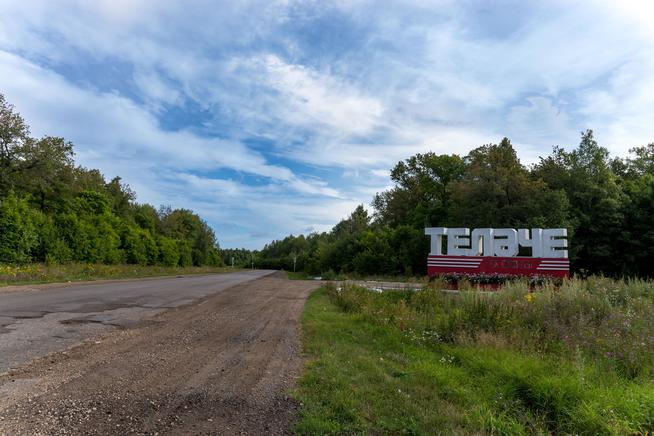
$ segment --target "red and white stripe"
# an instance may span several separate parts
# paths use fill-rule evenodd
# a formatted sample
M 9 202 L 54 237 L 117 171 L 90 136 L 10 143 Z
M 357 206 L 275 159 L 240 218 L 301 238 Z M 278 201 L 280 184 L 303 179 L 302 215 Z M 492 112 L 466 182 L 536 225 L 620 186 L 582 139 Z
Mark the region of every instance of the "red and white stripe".
M 547 260 L 542 260 L 536 270 L 549 271 L 569 271 L 569 259 L 564 259 L 556 260 L 551 259 Z
M 478 268 L 482 261 L 482 257 L 458 257 L 438 256 L 428 257 L 428 266 L 437 267 L 460 268 Z

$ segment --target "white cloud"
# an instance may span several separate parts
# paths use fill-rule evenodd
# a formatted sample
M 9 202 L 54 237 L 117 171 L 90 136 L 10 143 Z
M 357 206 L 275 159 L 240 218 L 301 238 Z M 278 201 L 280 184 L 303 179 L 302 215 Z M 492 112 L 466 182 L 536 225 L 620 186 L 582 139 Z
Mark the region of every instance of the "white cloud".
M 629 148 L 654 142 L 654 77 L 654 49 L 648 61 L 627 63 L 613 73 L 608 81 L 608 85 L 600 89 L 586 89 L 580 93 L 580 111 L 590 126 L 594 128 L 601 143 L 606 144 L 615 152 L 621 155 L 625 155 Z
M 279 92 L 285 101 L 278 102 L 281 109 L 286 110 L 285 121 L 310 127 L 315 124 L 322 125 L 345 134 L 360 135 L 370 133 L 376 126 L 383 112 L 383 105 L 376 99 L 362 95 L 361 91 L 327 74 L 322 74 L 300 65 L 294 65 L 283 62 L 280 58 L 274 55 L 268 55 L 262 60 L 267 74 L 267 82 L 273 89 Z
M 522 144 L 526 152 L 525 160 L 534 161 L 536 157 L 534 153 L 543 155 L 542 151 L 549 151 L 550 146 L 555 145 L 571 144 L 579 138 L 579 131 L 571 127 L 571 121 L 562 104 L 556 105 L 548 98 L 537 96 L 526 98 L 526 104 L 513 106 L 510 110 L 507 119 L 506 133 L 516 144 Z
M 374 176 L 382 178 L 389 178 L 390 176 L 390 171 L 386 169 L 373 169 L 369 171 Z
M 163 104 L 172 105 L 176 105 L 182 100 L 181 93 L 176 89 L 175 85 L 165 80 L 161 75 L 151 71 L 146 71 L 141 69 L 134 72 L 133 77 L 133 81 L 144 99 L 155 111 L 160 110 Z
M 227 168 L 281 180 L 293 180 L 293 174 L 287 168 L 267 164 L 264 157 L 237 142 L 197 136 L 189 131 L 163 131 L 154 116 L 125 97 L 115 94 L 82 89 L 71 84 L 59 75 L 30 63 L 15 55 L 0 50 L 0 77 L 12 79 L 2 81 L 2 89 L 29 122 L 37 127 L 37 134 L 61 135 L 78 144 L 82 153 L 87 147 L 100 158 L 117 157 L 131 157 L 140 160 L 144 166 L 160 164 L 207 170 Z M 103 162 L 83 162 L 89 165 L 101 164 Z

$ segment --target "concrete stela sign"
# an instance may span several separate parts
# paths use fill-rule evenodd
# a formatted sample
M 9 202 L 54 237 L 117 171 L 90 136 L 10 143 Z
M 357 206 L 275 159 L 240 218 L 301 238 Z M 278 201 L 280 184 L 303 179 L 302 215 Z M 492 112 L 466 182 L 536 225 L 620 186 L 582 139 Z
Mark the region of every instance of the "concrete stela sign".
M 530 229 L 490 228 L 480 228 L 472 230 L 465 228 L 425 227 L 425 234 L 431 237 L 431 247 L 428 259 L 428 274 L 432 276 L 444 274 L 500 274 L 505 275 L 567 277 L 569 272 L 567 229 L 563 228 L 549 229 L 534 228 Z M 447 253 L 442 253 L 445 247 Z

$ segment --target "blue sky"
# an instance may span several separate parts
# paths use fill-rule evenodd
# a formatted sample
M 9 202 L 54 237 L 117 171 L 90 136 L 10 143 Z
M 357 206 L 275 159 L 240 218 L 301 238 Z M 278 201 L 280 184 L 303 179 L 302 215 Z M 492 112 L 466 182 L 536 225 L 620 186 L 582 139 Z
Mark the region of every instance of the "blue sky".
M 32 126 L 33 135 L 60 135 L 75 143 L 78 163 L 101 170 L 109 178 L 119 174 L 137 193 L 139 201 L 194 209 L 212 225 L 222 246 L 257 248 L 284 235 L 327 230 L 361 203 L 369 204 L 374 194 L 390 186 L 389 169 L 398 161 L 422 151 L 465 154 L 474 147 L 509 136 L 524 163 L 533 163 L 555 145 L 575 147 L 581 130 L 593 128 L 599 141 L 617 155 L 625 155 L 629 148 L 654 141 L 654 8 L 652 2 L 608 1 L 306 1 L 280 0 L 231 2 L 146 0 L 0 1 L 0 90 Z

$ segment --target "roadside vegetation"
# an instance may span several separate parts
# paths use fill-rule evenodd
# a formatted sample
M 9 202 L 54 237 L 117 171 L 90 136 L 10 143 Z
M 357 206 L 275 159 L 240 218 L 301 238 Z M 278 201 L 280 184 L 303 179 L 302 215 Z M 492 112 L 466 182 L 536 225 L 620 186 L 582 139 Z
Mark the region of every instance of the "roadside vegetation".
M 228 267 L 196 266 L 179 267 L 181 266 L 140 265 L 118 264 L 114 265 L 69 263 L 63 264 L 53 264 L 33 263 L 25 265 L 0 265 L 0 286 L 27 284 L 86 281 L 109 279 L 122 279 L 161 276 L 220 273 L 238 271 Z
M 525 283 L 513 283 L 496 292 L 476 292 L 446 293 L 429 287 L 417 292 L 391 291 L 376 293 L 357 286 L 323 287 L 309 298 L 303 319 L 304 349 L 309 362 L 295 395 L 303 404 L 296 432 L 309 434 L 338 433 L 432 434 L 436 433 L 545 434 L 651 434 L 654 430 L 654 317 L 653 283 L 639 280 L 622 281 L 593 277 L 566 281 L 560 288 L 546 287 L 530 290 Z
M 128 264 L 141 266 L 140 270 L 157 271 L 156 267 L 165 267 L 169 272 L 175 267 L 222 266 L 222 259 L 214 233 L 207 223 L 192 211 L 167 207 L 156 208 L 148 204 L 137 203 L 135 193 L 117 177 L 107 182 L 98 170 L 84 168 L 75 164 L 72 144 L 62 138 L 52 137 L 35 138 L 31 136 L 27 124 L 0 93 L 0 265 L 26 265 L 37 262 L 53 265 L 70 263 L 115 265 Z M 69 276 L 68 270 L 77 271 L 79 266 L 61 267 L 61 277 Z M 81 274 L 73 271 L 72 276 Z M 36 270 L 44 269 L 37 265 Z

